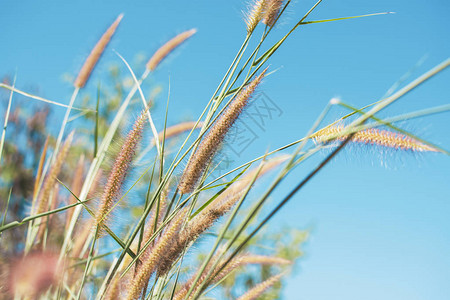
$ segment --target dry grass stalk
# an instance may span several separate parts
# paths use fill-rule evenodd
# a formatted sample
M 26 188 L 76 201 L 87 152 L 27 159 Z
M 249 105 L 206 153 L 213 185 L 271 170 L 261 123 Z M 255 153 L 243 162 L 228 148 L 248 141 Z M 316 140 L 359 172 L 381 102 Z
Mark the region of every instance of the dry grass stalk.
M 281 258 L 269 256 L 255 255 L 241 255 L 236 257 L 229 263 L 217 274 L 210 280 L 209 284 L 213 284 L 218 282 L 226 276 L 238 268 L 250 264 L 254 264 L 269 265 L 278 264 L 282 265 L 291 264 L 292 262 L 288 260 Z M 181 300 L 185 298 L 193 283 L 197 275 L 198 274 L 194 274 L 179 290 L 175 295 L 173 299 L 176 300 Z M 200 286 L 206 279 L 207 275 L 211 269 L 212 266 L 207 266 L 200 277 L 195 286 L 192 293 L 188 299 L 193 299 L 193 295 L 197 292 Z M 213 274 L 217 272 L 222 266 L 220 263 L 216 268 Z M 211 260 L 210 265 L 212 265 L 214 260 Z M 204 286 L 203 289 L 204 289 L 208 286 Z
M 259 298 L 265 291 L 271 287 L 276 283 L 280 281 L 280 280 L 284 274 L 282 273 L 271 277 L 270 278 L 255 286 L 237 299 L 238 300 L 255 300 Z
M 195 129 L 199 129 L 203 126 L 203 122 L 199 122 L 196 127 L 195 126 L 196 122 L 194 121 L 189 121 L 187 122 L 183 122 L 166 128 L 165 136 L 163 131 L 158 134 L 160 140 L 161 140 L 165 137 L 166 139 L 174 137 L 183 133 L 187 131 L 191 131 L 195 127 Z
M 179 34 L 167 42 L 161 47 L 157 50 L 149 60 L 146 65 L 146 68 L 151 71 L 154 71 L 164 58 L 168 56 L 172 51 L 180 45 L 194 34 L 196 33 L 196 29 L 193 29 L 186 31 Z
M 247 33 L 250 34 L 252 33 L 258 24 L 263 18 L 265 14 L 267 6 L 267 0 L 255 0 L 248 13 L 245 14 L 245 22 L 247 26 Z
M 438 150 L 422 143 L 406 135 L 400 133 L 373 128 L 363 130 L 355 133 L 351 139 L 351 142 L 366 144 L 401 150 L 407 150 L 415 152 L 437 152 Z M 328 142 L 333 137 L 337 136 L 336 140 L 342 141 L 346 139 L 347 135 L 340 135 L 346 128 L 342 125 L 336 125 L 334 126 L 329 126 L 322 129 L 313 135 L 313 139 L 315 143 L 321 143 Z
M 153 273 L 157 270 L 160 263 L 160 258 L 170 247 L 172 245 L 173 239 L 179 232 L 180 228 L 185 220 L 187 210 L 185 209 L 178 213 L 178 215 L 169 223 L 159 239 L 149 253 L 144 255 L 142 265 L 138 267 L 137 273 L 133 280 L 131 285 L 128 287 L 126 299 L 130 300 L 137 299 L 141 296 L 142 291 Z
M 36 214 L 38 214 L 47 211 L 52 189 L 53 189 L 56 182 L 56 179 L 60 172 L 63 164 L 69 151 L 71 143 L 73 138 L 74 132 L 72 132 L 67 138 L 63 145 L 62 149 L 58 153 L 55 160 L 50 169 L 46 178 L 45 179 L 37 201 L 37 207 Z
M 75 88 L 80 88 L 84 87 L 103 52 L 114 34 L 119 24 L 123 17 L 123 14 L 120 14 L 117 18 L 101 37 L 90 53 L 80 71 L 74 83 Z
M 267 69 L 265 69 L 262 73 L 254 78 L 235 98 L 218 118 L 204 137 L 200 143 L 196 151 L 189 160 L 180 180 L 178 188 L 184 195 L 193 191 L 199 179 L 205 171 L 205 169 L 220 147 L 230 129 L 248 104 L 254 91 L 264 77 Z
M 95 217 L 95 226 L 98 226 L 100 232 L 107 216 L 109 214 L 120 194 L 122 186 L 126 177 L 139 142 L 141 138 L 146 118 L 146 113 L 144 110 L 134 124 L 133 128 L 128 134 L 116 158 L 104 189 L 100 202 L 100 206 Z
M 265 24 L 270 27 L 272 27 L 277 19 L 281 8 L 283 4 L 283 0 L 267 0 L 267 8 L 264 17 L 262 21 Z

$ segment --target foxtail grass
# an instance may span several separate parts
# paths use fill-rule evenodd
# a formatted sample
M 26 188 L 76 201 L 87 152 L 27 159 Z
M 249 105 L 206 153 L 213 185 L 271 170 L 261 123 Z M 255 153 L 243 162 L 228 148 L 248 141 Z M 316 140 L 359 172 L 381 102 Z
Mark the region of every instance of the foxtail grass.
M 179 46 L 189 38 L 196 33 L 197 29 L 191 29 L 181 33 L 176 36 L 167 42 L 157 50 L 149 60 L 146 65 L 147 70 L 154 71 L 167 56 Z
M 265 24 L 270 27 L 274 26 L 275 23 L 278 17 L 283 5 L 283 0 L 266 0 L 267 2 L 267 6 L 264 17 L 262 21 Z
M 106 184 L 100 200 L 100 205 L 95 217 L 95 226 L 102 228 L 104 223 L 114 206 L 120 194 L 124 181 L 126 178 L 137 148 L 139 142 L 141 138 L 146 118 L 146 114 L 144 110 L 135 122 L 132 130 L 128 134 L 116 158 Z
M 422 143 L 406 135 L 396 132 L 374 128 L 371 128 L 354 133 L 350 139 L 350 142 L 355 143 L 377 146 L 399 150 L 418 152 L 438 152 L 438 150 L 432 147 Z M 314 142 L 319 143 L 325 143 L 334 138 L 339 141 L 343 141 L 347 139 L 349 135 L 343 135 L 342 133 L 346 128 L 342 125 L 336 125 L 332 126 L 326 127 L 313 134 L 313 138 Z
M 255 300 L 259 298 L 264 292 L 275 284 L 280 281 L 284 274 L 282 273 L 271 277 L 270 278 L 255 286 L 249 290 L 244 294 L 238 298 L 236 299 L 239 300 Z
M 56 142 L 51 161 L 46 160 L 48 146 L 44 146 L 37 168 L 33 200 L 32 216 L 0 226 L 0 233 L 30 222 L 28 236 L 37 236 L 43 247 L 57 246 L 46 240 L 54 233 L 59 234 L 50 241 L 62 242 L 59 248 L 59 259 L 53 260 L 61 263 L 66 255 L 71 257 L 72 270 L 60 270 L 62 281 L 49 279 L 50 284 L 24 293 L 17 291 L 13 296 L 39 297 L 51 299 L 69 298 L 74 299 L 91 298 L 94 290 L 99 290 L 95 299 L 199 299 L 231 276 L 248 273 L 248 265 L 271 266 L 266 280 L 247 291 L 240 299 L 255 299 L 281 279 L 281 274 L 275 275 L 272 270 L 291 268 L 295 258 L 277 256 L 290 246 L 277 244 L 276 255 L 266 255 L 264 247 L 252 254 L 257 247 L 267 245 L 271 239 L 259 239 L 258 233 L 302 187 L 312 179 L 347 143 L 357 143 L 417 152 L 443 151 L 393 127 L 389 118 L 381 120 L 375 115 L 392 103 L 450 65 L 448 60 L 407 86 L 381 100 L 361 109 L 352 109 L 352 115 L 361 114 L 356 120 L 347 126 L 333 124 L 316 131 L 335 102 L 329 104 L 308 133 L 292 142 L 248 161 L 213 180 L 210 175 L 215 169 L 214 158 L 223 145 L 230 129 L 242 115 L 262 79 L 269 75 L 265 69 L 268 61 L 294 31 L 307 25 L 356 18 L 361 16 L 312 21 L 306 19 L 322 1 L 320 0 L 286 33 L 272 44 L 266 45 L 268 35 L 275 31 L 277 21 L 291 1 L 255 0 L 246 17 L 246 36 L 219 84 L 195 122 L 189 122 L 167 127 L 167 111 L 163 130 L 157 131 L 147 110 L 140 116 L 124 141 L 110 172 L 106 176 L 106 184 L 101 195 L 98 211 L 93 212 L 87 203 L 98 180 L 110 146 L 120 124 L 128 121 L 128 108 L 137 90 L 146 110 L 148 105 L 141 86 L 148 75 L 158 68 L 167 56 L 196 32 L 191 30 L 181 33 L 159 48 L 149 60 L 141 77 L 136 77 L 130 65 L 119 55 L 133 78 L 134 84 L 114 116 L 106 118 L 106 130 L 102 130 L 96 121 L 94 154 L 81 146 L 84 157 L 77 164 L 67 161 L 68 171 L 62 168 L 68 138 L 59 150 L 66 124 L 75 120 L 68 118 L 79 90 L 85 87 L 99 59 L 117 28 L 122 17 L 118 17 L 94 48 L 74 82 L 75 89 L 68 105 L 31 95 L 33 99 L 43 101 L 68 108 Z M 327 146 L 334 140 L 338 147 L 314 168 L 283 198 L 275 197 L 275 206 L 270 210 L 265 209 L 267 200 L 291 171 Z M 113 220 L 111 212 L 128 195 L 136 195 L 128 209 L 126 225 L 113 230 L 107 224 Z M 123 184 L 128 178 L 135 154 L 148 157 L 153 160 L 126 192 L 122 191 Z M 198 264 L 186 270 L 186 258 L 190 262 L 195 252 L 192 246 L 200 241 L 211 250 Z M 252 189 L 262 176 L 285 161 L 272 183 L 256 191 Z M 145 141 L 147 148 L 137 154 L 147 112 L 154 138 Z M 69 205 L 60 207 L 62 200 L 57 198 L 59 186 L 64 187 L 71 196 Z M 179 145 L 178 140 L 167 144 L 168 139 L 174 139 L 184 132 L 189 132 L 173 156 L 173 145 Z M 187 164 L 177 186 L 170 185 L 186 159 Z M 254 33 L 259 24 L 263 24 L 264 32 L 254 48 Z M 291 154 L 275 158 L 271 156 L 299 145 Z M 30 238 L 27 238 L 25 258 L 32 258 Z M 386 125 L 391 131 L 364 127 Z M 91 217 L 81 219 L 80 214 L 84 208 Z M 115 243 L 117 250 L 104 249 L 110 242 Z M 54 214 L 65 211 L 65 219 L 55 218 Z M 25 93 L 13 87 L 0 85 L 16 93 Z M 191 137 L 196 129 L 201 129 L 198 138 Z M 253 163 L 263 161 L 258 168 L 249 168 Z M 61 229 L 54 225 L 54 221 L 62 222 Z M 59 177 L 70 180 L 68 187 Z M 107 274 L 103 280 L 99 280 L 98 274 Z M 99 233 L 110 238 L 97 239 Z M 114 259 L 102 259 L 110 254 Z M 102 115 L 96 111 L 96 120 Z M 97 109 L 104 104 L 97 102 Z M 221 226 L 213 226 L 222 221 Z
M 207 166 L 219 149 L 223 142 L 228 132 L 249 103 L 252 95 L 267 71 L 265 70 L 253 79 L 235 98 L 229 105 L 220 117 L 216 121 L 207 134 L 200 143 L 196 151 L 190 159 L 183 173 L 178 186 L 179 190 L 185 194 L 192 192 L 196 186 L 198 181 L 204 172 Z
M 86 84 L 89 78 L 97 63 L 114 34 L 117 28 L 123 17 L 123 14 L 120 14 L 116 19 L 110 26 L 98 41 L 94 47 L 85 61 L 76 78 L 73 85 L 77 88 L 83 88 Z
M 55 158 L 55 162 L 50 168 L 45 180 L 44 179 L 43 185 L 37 200 L 37 205 L 36 214 L 42 213 L 47 210 L 51 194 L 52 189 L 53 189 L 56 182 L 56 179 L 59 174 L 67 156 L 71 145 L 74 134 L 74 132 L 72 132 L 65 141 L 61 150 L 59 153 L 54 153 Z
M 250 34 L 254 31 L 260 21 L 262 21 L 265 16 L 267 8 L 267 0 L 254 0 L 254 1 L 251 5 L 249 11 L 245 13 L 245 21 L 247 28 L 247 33 Z

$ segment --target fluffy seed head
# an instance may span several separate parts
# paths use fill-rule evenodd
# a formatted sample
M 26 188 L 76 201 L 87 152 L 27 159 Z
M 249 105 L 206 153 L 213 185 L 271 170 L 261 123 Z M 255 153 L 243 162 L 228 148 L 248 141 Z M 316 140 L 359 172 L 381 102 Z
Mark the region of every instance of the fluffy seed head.
M 255 286 L 251 289 L 247 291 L 244 295 L 240 296 L 237 300 L 255 300 L 259 298 L 263 293 L 281 279 L 284 274 L 282 273 L 271 277 L 263 282 Z
M 56 158 L 54 162 L 51 166 L 45 179 L 37 201 L 38 206 L 37 207 L 36 214 L 42 213 L 48 209 L 49 201 L 52 191 L 56 182 L 56 179 L 60 172 L 63 164 L 69 151 L 71 143 L 73 138 L 74 132 L 72 132 L 67 138 L 59 152 L 56 154 Z
M 217 272 L 222 266 L 220 263 L 212 274 L 217 273 L 211 280 L 208 284 L 213 284 L 219 282 L 226 276 L 238 268 L 245 265 L 252 264 L 270 265 L 277 264 L 283 265 L 292 263 L 291 261 L 281 258 L 269 256 L 255 255 L 244 254 L 236 257 L 232 260 L 218 273 Z M 178 300 L 185 299 L 185 298 L 193 283 L 197 275 L 195 273 L 180 289 L 175 295 L 173 299 Z M 207 266 L 197 282 L 195 287 L 189 298 L 192 299 L 192 297 L 198 290 L 203 282 L 207 279 L 206 276 L 209 272 L 214 259 L 211 261 L 209 266 Z
M 43 150 L 41 154 L 38 166 L 38 168 L 35 181 L 33 193 L 33 198 L 34 200 L 37 196 L 38 191 L 40 182 L 41 180 L 42 172 L 46 156 L 48 147 L 49 139 L 50 136 L 47 136 L 46 140 L 44 144 Z
M 243 254 L 236 257 L 229 262 L 214 278 L 214 282 L 218 282 L 223 278 L 240 267 L 251 264 L 270 265 L 276 264 L 281 265 L 285 265 L 293 263 L 286 259 L 276 257 L 259 255 Z
M 192 121 L 187 121 L 189 122 L 183 122 L 166 128 L 165 135 L 166 139 L 174 137 L 183 133 L 190 130 L 194 129 L 196 122 Z M 160 140 L 164 139 L 164 133 L 163 131 L 158 134 Z M 203 122 L 199 122 L 195 128 L 196 129 L 200 128 L 203 126 Z
M 417 152 L 437 152 L 437 149 L 434 148 L 420 142 L 406 135 L 400 133 L 373 128 L 363 130 L 355 133 L 351 139 L 351 142 L 366 144 L 401 150 Z M 312 137 L 315 143 L 323 143 L 328 141 L 333 137 L 337 136 L 336 140 L 342 141 L 346 139 L 347 135 L 340 135 L 346 128 L 342 125 L 335 125 L 333 126 L 329 126 L 322 129 L 315 133 Z
M 283 4 L 283 0 L 267 0 L 267 8 L 263 19 L 262 22 L 268 26 L 271 27 L 273 26 L 279 14 L 281 8 Z
M 194 155 L 190 158 L 181 178 L 178 187 L 181 192 L 185 194 L 193 191 L 198 181 L 204 172 L 207 166 L 218 150 L 224 140 L 226 135 L 235 122 L 248 104 L 251 98 L 251 96 L 263 78 L 267 70 L 266 68 L 261 74 L 257 76 L 239 93 L 222 114 L 217 119 L 200 143 Z
M 74 87 L 80 88 L 84 87 L 90 76 L 94 68 L 105 49 L 116 30 L 119 24 L 123 17 L 123 14 L 120 14 L 117 18 L 101 37 L 90 53 L 80 71 L 74 83 Z
M 126 299 L 131 300 L 138 299 L 152 274 L 157 270 L 158 266 L 161 262 L 161 258 L 170 248 L 173 242 L 173 240 L 179 232 L 181 226 L 185 220 L 187 212 L 187 209 L 182 209 L 167 226 L 160 238 L 152 249 L 150 253 L 144 255 L 142 264 L 139 268 L 136 275 L 128 289 Z
M 248 13 L 245 13 L 245 22 L 247 26 L 247 33 L 250 34 L 252 33 L 258 24 L 263 18 L 265 14 L 267 6 L 267 1 L 269 0 L 255 0 Z
M 141 137 L 146 118 L 146 113 L 144 110 L 136 121 L 132 129 L 128 134 L 124 141 L 120 151 L 117 156 L 101 197 L 100 206 L 95 218 L 95 225 L 101 228 L 106 218 L 120 194 L 121 189 L 129 169 L 137 147 Z
M 189 30 L 179 34 L 170 40 L 157 50 L 146 64 L 146 68 L 151 71 L 154 71 L 164 58 L 169 55 L 172 51 L 185 41 L 194 34 L 196 33 L 196 29 L 193 29 Z

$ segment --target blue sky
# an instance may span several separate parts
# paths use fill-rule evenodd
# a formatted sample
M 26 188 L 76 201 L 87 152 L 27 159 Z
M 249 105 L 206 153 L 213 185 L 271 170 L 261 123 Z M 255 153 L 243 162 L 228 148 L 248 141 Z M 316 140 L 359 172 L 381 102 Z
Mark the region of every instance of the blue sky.
M 450 158 L 437 154 L 412 155 L 390 152 L 385 155 L 366 149 L 351 149 L 345 151 L 312 180 L 281 212 L 272 222 L 272 226 L 312 227 L 313 231 L 305 249 L 306 255 L 299 263 L 299 270 L 286 281 L 285 299 L 448 299 L 450 271 Z M 241 11 L 245 9 L 245 3 L 239 0 L 225 1 L 64 1 L 2 1 L 0 13 L 0 75 L 17 72 L 18 88 L 37 87 L 43 97 L 67 103 L 72 90 L 71 85 L 63 80 L 63 74 L 75 74 L 98 37 L 120 12 L 125 14 L 122 24 L 93 76 L 98 79 L 106 72 L 109 62 L 121 63 L 112 48 L 131 61 L 139 52 L 147 57 L 174 34 L 197 27 L 198 33 L 157 70 L 152 80 L 162 85 L 166 94 L 170 76 L 172 112 L 169 121 L 173 123 L 187 116 L 196 117 L 211 95 L 244 38 L 245 32 Z M 421 1 L 417 0 L 379 1 L 346 0 L 342 1 L 324 1 L 311 16 L 312 20 L 389 11 L 395 14 L 331 23 L 304 26 L 292 35 L 270 62 L 271 69 L 279 70 L 264 81 L 262 91 L 281 109 L 281 116 L 275 117 L 262 128 L 253 128 L 258 138 L 237 160 L 246 160 L 265 151 L 283 145 L 304 135 L 328 101 L 336 96 L 356 106 L 363 106 L 379 99 L 393 83 L 425 56 L 425 61 L 410 75 L 412 80 L 449 56 L 450 3 L 444 0 Z M 447 70 L 412 92 L 380 115 L 387 116 L 449 103 L 450 89 L 450 74 Z M 400 124 L 407 129 L 450 150 L 450 119 L 447 113 Z M 314 2 L 305 0 L 294 2 L 271 38 L 272 42 L 281 37 Z M 294 172 L 275 195 L 274 200 L 286 194 L 318 161 L 313 160 Z M 327 120 L 332 122 L 346 111 L 335 108 Z M 163 111 L 155 111 L 155 122 L 162 125 Z M 95 91 L 94 78 L 86 88 Z

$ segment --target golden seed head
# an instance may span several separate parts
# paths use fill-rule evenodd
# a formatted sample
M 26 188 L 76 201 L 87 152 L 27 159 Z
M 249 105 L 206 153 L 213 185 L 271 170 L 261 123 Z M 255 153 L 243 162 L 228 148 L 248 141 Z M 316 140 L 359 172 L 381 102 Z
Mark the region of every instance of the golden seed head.
M 250 34 L 252 33 L 258 24 L 263 18 L 265 14 L 267 6 L 267 0 L 255 0 L 248 13 L 245 13 L 245 22 L 247 26 L 247 33 Z
M 172 246 L 174 241 L 180 230 L 181 226 L 185 221 L 188 210 L 186 209 L 182 209 L 167 226 L 160 238 L 152 249 L 150 253 L 144 255 L 142 264 L 139 268 L 135 277 L 127 292 L 126 300 L 131 300 L 138 299 L 152 274 L 157 270 L 161 263 L 168 263 L 163 260 L 164 256 Z
M 272 27 L 277 19 L 280 11 L 283 4 L 283 0 L 267 0 L 267 8 L 264 17 L 262 21 L 265 24 L 270 27 Z
M 190 130 L 194 129 L 196 122 L 192 121 L 187 121 L 189 122 L 183 122 L 166 128 L 165 134 L 163 130 L 158 134 L 159 140 L 162 140 L 165 136 L 165 139 L 168 139 L 174 137 L 183 133 Z M 195 128 L 195 129 L 199 129 L 203 126 L 203 122 L 199 122 Z
M 84 87 L 90 76 L 94 68 L 105 49 L 116 30 L 119 24 L 123 17 L 123 14 L 120 14 L 117 18 L 101 37 L 90 53 L 80 71 L 74 83 L 75 88 L 80 88 Z
M 219 282 L 226 276 L 238 268 L 245 265 L 252 264 L 271 265 L 275 264 L 279 264 L 283 265 L 292 263 L 291 261 L 281 258 L 269 256 L 258 255 L 242 254 L 232 259 L 227 265 L 223 267 L 223 263 L 218 265 L 212 273 L 216 275 L 210 280 L 209 284 L 213 284 Z M 194 274 L 186 283 L 182 285 L 178 292 L 175 295 L 173 299 L 178 300 L 185 299 L 186 296 L 194 281 L 197 276 L 198 272 Z M 207 266 L 199 278 L 189 298 L 192 299 L 192 297 L 199 289 L 203 282 L 207 279 L 207 275 L 210 271 L 213 264 L 217 259 L 213 258 Z M 219 272 L 216 272 L 220 269 L 223 269 Z M 206 285 L 202 288 L 205 289 Z
M 281 279 L 284 274 L 285 273 L 281 273 L 271 277 L 270 278 L 255 286 L 251 289 L 247 291 L 244 295 L 240 296 L 237 300 L 255 300 L 259 298 L 265 291 L 271 287 Z
M 417 152 L 437 152 L 437 149 L 434 148 L 422 143 L 415 139 L 401 133 L 373 128 L 369 128 L 355 133 L 351 139 L 351 142 L 355 143 L 359 143 L 390 148 L 398 150 L 403 150 Z M 315 143 L 326 143 L 331 139 L 335 139 L 341 141 L 345 140 L 347 136 L 341 133 L 347 128 L 342 125 L 335 125 L 331 126 L 328 126 L 315 133 L 312 137 Z
M 222 144 L 227 134 L 230 129 L 247 106 L 253 93 L 263 78 L 267 70 L 266 68 L 262 73 L 254 78 L 246 87 L 242 89 L 225 110 L 217 119 L 200 143 L 196 151 L 189 161 L 183 173 L 178 186 L 179 190 L 184 194 L 192 192 L 206 168 Z
M 119 195 L 123 184 L 126 177 L 139 142 L 140 141 L 146 118 L 146 111 L 143 111 L 136 121 L 132 129 L 128 134 L 122 145 L 121 149 L 116 158 L 104 189 L 100 202 L 100 206 L 95 218 L 96 219 L 95 226 L 100 226 L 100 232 L 103 224 Z
M 197 30 L 196 29 L 193 29 L 186 31 L 179 34 L 170 40 L 157 50 L 146 64 L 146 68 L 151 71 L 154 71 L 164 58 L 166 57 L 175 49 L 194 34 L 195 34 Z
M 59 152 L 56 154 L 56 158 L 54 162 L 51 166 L 45 179 L 38 198 L 37 201 L 38 206 L 37 207 L 36 214 L 38 214 L 48 210 L 48 207 L 50 196 L 56 182 L 56 179 L 60 172 L 63 164 L 66 158 L 70 148 L 74 134 L 74 132 L 70 133 Z

